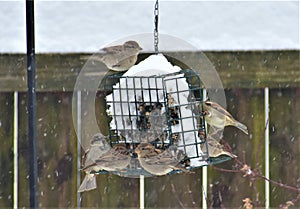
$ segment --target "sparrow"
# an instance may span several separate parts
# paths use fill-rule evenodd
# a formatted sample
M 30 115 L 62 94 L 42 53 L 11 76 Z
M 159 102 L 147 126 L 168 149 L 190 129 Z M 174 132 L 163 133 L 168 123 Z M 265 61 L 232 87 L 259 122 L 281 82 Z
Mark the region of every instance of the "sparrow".
M 118 171 L 124 169 L 129 165 L 131 157 L 125 145 L 126 144 L 115 144 L 112 148 L 106 143 L 105 137 L 101 137 L 92 144 L 91 143 L 91 148 L 86 155 L 87 156 L 82 170 L 86 172 L 86 176 L 78 190 L 78 192 L 88 191 L 96 188 L 96 184 L 95 173 L 101 170 L 105 170 L 110 172 L 114 171 Z M 97 153 L 90 153 L 93 151 L 99 150 Z M 94 145 L 97 148 L 92 149 Z
M 236 158 L 237 156 L 232 153 L 228 152 L 224 150 L 223 151 L 223 146 L 215 139 L 210 135 L 208 134 L 207 136 L 206 143 L 203 143 L 201 148 L 204 153 L 208 153 L 208 156 L 211 157 L 218 157 L 222 155 L 226 155 L 232 158 Z
M 84 159 L 84 164 L 83 162 L 84 167 L 90 165 L 91 165 L 100 157 L 105 153 L 111 149 L 111 147 L 108 143 L 107 140 L 107 136 L 102 135 L 101 133 L 96 133 L 92 138 L 90 142 L 90 145 L 85 154 Z
M 164 150 L 158 149 L 156 148 L 152 145 L 148 143 L 140 143 L 135 150 L 136 155 L 137 154 L 139 162 L 143 169 L 152 174 L 158 176 L 166 175 L 167 174 L 174 170 L 179 170 L 183 171 L 188 172 L 183 166 L 181 167 L 178 166 L 183 159 L 185 158 L 185 156 L 182 151 L 177 149 L 174 147 L 169 147 L 168 149 Z
M 107 142 L 106 143 L 106 138 L 103 134 L 97 133 L 91 139 L 89 148 L 86 151 L 83 161 L 83 167 L 86 167 L 94 164 L 96 160 L 97 159 L 110 150 L 111 148 Z M 101 167 L 98 167 L 94 166 L 84 170 L 86 173 L 86 175 L 80 186 L 78 190 L 78 192 L 88 191 L 96 188 L 96 179 L 95 174 L 91 173 L 93 171 L 97 171 L 101 169 Z
M 114 71 L 126 71 L 135 64 L 137 60 L 137 56 L 142 49 L 136 41 L 126 41 L 123 45 L 119 45 L 102 48 L 99 53 L 98 53 L 91 57 L 84 57 L 82 58 L 87 58 L 93 61 L 99 61 L 103 63 L 110 69 Z
M 204 109 L 204 113 L 205 121 L 211 126 L 222 129 L 225 126 L 234 126 L 236 127 L 248 135 L 248 131 L 246 126 L 235 119 L 233 117 L 230 113 L 218 104 L 217 103 L 206 100 L 203 104 Z

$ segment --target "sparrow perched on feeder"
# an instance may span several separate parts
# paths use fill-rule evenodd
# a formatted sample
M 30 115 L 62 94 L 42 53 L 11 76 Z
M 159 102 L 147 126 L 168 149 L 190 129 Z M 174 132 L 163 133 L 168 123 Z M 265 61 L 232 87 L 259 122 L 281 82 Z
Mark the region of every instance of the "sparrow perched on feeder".
M 90 143 L 90 147 L 89 148 L 86 152 L 84 156 L 84 160 L 83 167 L 86 167 L 94 164 L 96 159 L 97 159 L 110 150 L 111 148 L 107 142 L 106 141 L 106 137 L 99 133 L 98 133 L 93 136 L 93 137 Z M 101 170 L 101 168 L 96 166 L 93 167 L 89 167 L 89 169 L 83 169 L 86 173 L 86 175 L 80 186 L 78 190 L 78 192 L 88 191 L 96 188 L 96 181 L 95 174 L 92 174 L 89 172 Z
M 223 151 L 223 146 L 215 139 L 210 135 L 207 135 L 207 137 L 206 141 L 207 145 L 207 147 L 205 143 L 203 143 L 201 148 L 204 153 L 206 153 L 208 152 L 209 157 L 218 157 L 222 155 L 226 155 L 232 158 L 236 158 L 237 156 L 232 153 L 228 152 L 224 150 Z
M 222 129 L 223 128 L 226 126 L 235 126 L 246 134 L 248 135 L 248 131 L 246 126 L 233 118 L 233 116 L 226 110 L 218 104 L 217 103 L 206 100 L 203 104 L 205 116 L 205 121 L 211 126 Z
M 85 57 L 93 61 L 98 61 L 102 62 L 110 69 L 116 71 L 126 71 L 135 64 L 137 60 L 137 56 L 140 50 L 142 50 L 142 49 L 136 41 L 126 41 L 123 45 L 118 45 L 114 46 L 106 47 L 100 50 L 100 52 L 91 57 Z
M 130 161 L 130 156 L 125 145 L 121 144 L 117 144 L 112 148 L 106 141 L 106 137 L 101 134 L 96 134 L 91 141 L 90 148 L 86 153 L 85 156 L 84 166 L 82 170 L 86 172 L 86 175 L 79 188 L 78 192 L 88 191 L 96 188 L 96 182 L 95 173 L 101 170 L 112 171 L 122 170 L 123 168 L 127 167 Z
M 177 167 L 179 163 L 183 160 L 185 156 L 181 150 L 175 149 L 175 147 L 171 147 L 165 150 L 158 149 L 156 148 L 152 145 L 148 143 L 140 143 L 135 150 L 136 154 L 137 153 L 140 164 L 146 171 L 154 175 L 161 176 L 169 173 L 174 170 L 179 170 L 183 171 L 188 172 L 184 167 Z
M 107 142 L 107 137 L 101 134 L 102 133 L 96 133 L 92 138 L 90 142 L 90 145 L 88 149 L 85 154 L 84 159 L 84 166 L 87 166 L 92 164 L 96 162 L 95 161 L 105 153 L 111 149 L 111 147 Z

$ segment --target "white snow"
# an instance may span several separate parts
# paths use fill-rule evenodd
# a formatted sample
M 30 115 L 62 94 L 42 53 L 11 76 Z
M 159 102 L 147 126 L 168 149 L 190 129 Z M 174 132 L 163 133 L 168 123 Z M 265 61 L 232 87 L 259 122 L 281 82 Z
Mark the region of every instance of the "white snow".
M 241 50 L 264 49 L 299 49 L 299 1 L 166 1 L 160 0 L 159 32 L 180 38 L 190 43 L 200 50 Z M 36 52 L 40 53 L 55 52 L 96 52 L 99 48 L 120 38 L 135 34 L 152 33 L 154 27 L 153 15 L 154 1 L 55 1 L 35 0 L 35 6 Z M 1 28 L 0 37 L 0 53 L 26 53 L 25 1 L 19 0 L 17 1 L 0 1 L 0 24 Z M 148 48 L 143 47 L 145 51 L 153 51 L 152 42 Z

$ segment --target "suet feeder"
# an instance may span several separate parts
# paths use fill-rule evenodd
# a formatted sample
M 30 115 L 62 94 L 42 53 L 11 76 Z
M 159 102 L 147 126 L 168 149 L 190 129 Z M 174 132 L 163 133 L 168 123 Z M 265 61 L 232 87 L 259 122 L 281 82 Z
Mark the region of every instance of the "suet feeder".
M 185 158 L 178 163 L 182 164 L 187 169 L 192 169 L 211 164 L 219 163 L 231 159 L 230 157 L 209 158 L 209 154 L 207 151 L 203 152 L 203 147 L 207 145 L 205 120 L 203 112 L 203 90 L 201 86 L 201 81 L 199 73 L 191 69 L 183 70 L 176 66 L 172 66 L 162 54 L 152 55 L 125 73 L 124 74 L 116 73 L 108 75 L 103 78 L 101 86 L 104 93 L 106 114 L 105 120 L 108 126 L 108 141 L 112 147 L 117 144 L 126 144 L 132 159 L 130 164 L 125 170 L 112 172 L 118 175 L 131 177 L 141 175 L 148 176 L 152 176 L 140 166 L 134 149 L 141 143 L 149 143 L 161 150 L 165 150 L 171 147 L 175 147 L 180 150 L 185 154 Z M 172 70 L 162 68 L 166 63 L 173 67 Z M 170 173 L 176 173 L 181 171 L 174 170 Z M 100 171 L 97 173 L 105 173 L 105 171 Z M 150 63 L 154 63 L 153 67 Z

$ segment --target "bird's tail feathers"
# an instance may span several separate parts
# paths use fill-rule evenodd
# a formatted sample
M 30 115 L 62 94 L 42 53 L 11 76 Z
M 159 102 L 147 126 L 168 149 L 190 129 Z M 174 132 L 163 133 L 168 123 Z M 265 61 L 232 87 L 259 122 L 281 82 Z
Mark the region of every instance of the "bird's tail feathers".
M 78 190 L 78 192 L 82 192 L 91 190 L 96 189 L 97 185 L 96 184 L 96 178 L 94 174 L 87 174 L 81 184 Z
M 224 155 L 225 154 L 231 157 L 232 158 L 237 158 L 237 156 L 230 152 L 224 151 Z
M 247 126 L 237 121 L 235 121 L 236 125 L 236 127 L 242 131 L 247 135 L 248 135 L 248 131 Z

